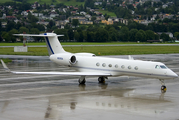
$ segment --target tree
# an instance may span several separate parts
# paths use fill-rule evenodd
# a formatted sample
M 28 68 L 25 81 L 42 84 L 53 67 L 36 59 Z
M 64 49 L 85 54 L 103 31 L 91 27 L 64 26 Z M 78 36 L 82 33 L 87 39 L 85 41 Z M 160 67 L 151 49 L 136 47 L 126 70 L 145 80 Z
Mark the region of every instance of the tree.
M 137 29 L 137 27 L 136 22 L 133 22 L 128 25 L 129 30 L 133 29 Z
M 13 29 L 14 27 L 15 29 L 15 22 L 9 21 L 7 23 L 6 30 L 7 32 Z
M 78 32 L 75 32 L 74 35 L 75 40 L 78 41 L 79 41 L 80 35 Z
M 36 23 L 38 20 L 38 18 L 33 15 L 29 12 L 28 13 L 28 18 L 29 22 L 34 23 Z
M 179 32 L 175 32 L 174 35 L 178 41 L 179 38 Z
M 36 28 L 40 31 L 45 31 L 45 27 L 43 25 L 39 24 L 35 24 L 34 26 L 33 24 L 34 28 Z
M 1 35 L 2 27 L 2 22 L 0 20 L 0 33 Z
M 96 17 L 94 16 L 92 16 L 91 21 L 95 21 L 96 19 Z
M 55 24 L 56 23 L 52 20 L 50 20 L 48 25 L 47 26 L 48 29 L 51 29 Z
M 83 32 L 79 32 L 79 41 L 77 42 L 83 42 L 84 38 Z
M 19 33 L 23 33 L 26 32 L 26 34 L 29 33 L 29 29 L 28 29 L 25 27 L 20 27 L 19 32 Z
M 5 39 L 5 42 L 8 42 L 6 43 L 11 42 L 11 38 L 8 32 L 3 32 L 2 35 L 3 39 Z
M 152 16 L 153 12 L 154 11 L 150 8 L 148 8 L 147 11 L 147 16 L 150 17 Z
M 103 28 L 98 28 L 97 32 L 95 34 L 95 41 L 98 42 L 107 42 L 109 37 L 108 31 Z
M 148 30 L 144 33 L 146 33 L 146 40 L 154 40 L 155 39 L 155 35 L 153 31 L 149 30 Z
M 168 35 L 164 33 L 162 33 L 160 37 L 160 39 L 163 39 L 163 42 L 170 41 L 169 35 Z
M 76 26 L 74 27 L 78 26 L 79 22 L 79 20 L 77 19 L 73 19 L 72 21 L 72 25 Z
M 137 41 L 135 37 L 136 37 L 136 33 L 139 31 L 136 29 L 131 29 L 129 32 L 129 37 L 130 35 L 129 41 Z
M 4 41 L 3 40 L 2 36 L 0 36 L 0 42 Z
M 30 34 L 39 34 L 41 32 L 36 28 L 31 28 L 30 30 Z
M 146 41 L 146 34 L 144 30 L 140 30 L 138 31 L 142 34 L 142 38 L 140 39 L 143 39 L 139 41 L 144 42 Z
M 57 35 L 61 35 L 61 34 L 65 36 L 62 37 L 57 38 L 60 40 L 68 40 L 69 38 L 68 39 L 67 29 L 55 29 L 54 31 Z
M 70 28 L 67 33 L 68 33 L 69 39 L 72 40 L 74 39 L 74 34 L 72 29 Z
M 135 36 L 135 40 L 138 41 L 143 41 L 143 40 L 142 37 L 143 39 L 143 34 L 139 31 L 138 31 Z
M 87 42 L 94 42 L 94 32 L 90 31 L 87 31 Z
M 122 26 L 120 33 L 120 37 L 122 41 L 128 41 L 129 39 L 129 30 L 125 25 L 123 28 Z
M 161 2 L 166 3 L 168 1 L 166 0 L 161 0 Z
M 108 32 L 109 34 L 109 41 L 117 41 L 117 37 L 118 31 L 114 29 L 116 28 L 112 27 L 111 27 Z
M 13 29 L 8 32 L 8 33 L 11 39 L 11 40 L 13 43 L 17 41 L 16 40 L 15 36 L 12 35 L 14 34 L 18 34 L 18 30 L 14 29 Z

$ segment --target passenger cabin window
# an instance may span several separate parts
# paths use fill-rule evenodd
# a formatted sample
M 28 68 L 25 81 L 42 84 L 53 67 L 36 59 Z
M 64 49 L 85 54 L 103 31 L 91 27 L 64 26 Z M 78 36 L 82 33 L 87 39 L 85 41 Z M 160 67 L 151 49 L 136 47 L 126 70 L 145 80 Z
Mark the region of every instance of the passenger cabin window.
M 107 65 L 104 63 L 101 65 L 104 67 Z
M 123 69 L 126 67 L 123 65 L 120 67 Z
M 118 68 L 118 65 L 116 63 L 115 68 Z
M 133 67 L 129 66 L 128 65 L 128 69 L 131 69 Z
M 100 66 L 100 63 L 96 63 L 96 66 Z
M 110 67 L 112 67 L 112 64 L 107 65 Z
M 138 70 L 138 67 L 137 66 L 133 69 Z

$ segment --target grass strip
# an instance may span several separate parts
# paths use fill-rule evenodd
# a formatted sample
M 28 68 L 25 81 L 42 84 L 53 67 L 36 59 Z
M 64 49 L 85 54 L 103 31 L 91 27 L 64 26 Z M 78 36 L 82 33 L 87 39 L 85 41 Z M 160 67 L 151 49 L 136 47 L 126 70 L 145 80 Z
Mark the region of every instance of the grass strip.
M 3 63 L 7 63 L 12 62 L 12 60 L 8 58 L 0 58 L 1 59 L 5 62 Z
M 149 54 L 164 54 L 179 53 L 179 47 L 177 46 L 83 46 L 79 47 L 64 47 L 65 50 L 69 52 L 75 53 L 82 52 L 87 52 L 96 54 L 97 56 L 104 55 L 132 55 Z M 48 56 L 48 52 L 46 47 L 29 47 L 28 50 L 28 52 L 14 52 L 14 48 L 0 48 L 0 54 L 3 55 L 22 55 L 39 56 Z

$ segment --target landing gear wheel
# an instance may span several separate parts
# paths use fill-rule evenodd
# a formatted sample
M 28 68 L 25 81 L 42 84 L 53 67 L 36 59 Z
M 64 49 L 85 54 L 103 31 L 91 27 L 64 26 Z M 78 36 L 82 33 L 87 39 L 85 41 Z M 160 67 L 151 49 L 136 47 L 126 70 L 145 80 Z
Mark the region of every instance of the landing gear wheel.
M 85 84 L 86 80 L 84 79 L 81 81 L 80 79 L 78 80 L 79 84 Z
M 103 77 L 99 77 L 98 79 L 99 83 L 105 83 L 105 78 Z
M 164 93 L 165 93 L 167 89 L 165 85 L 164 80 L 160 79 L 162 87 L 161 85 L 161 92 Z
M 166 92 L 167 89 L 165 85 L 162 85 L 161 88 L 162 93 Z

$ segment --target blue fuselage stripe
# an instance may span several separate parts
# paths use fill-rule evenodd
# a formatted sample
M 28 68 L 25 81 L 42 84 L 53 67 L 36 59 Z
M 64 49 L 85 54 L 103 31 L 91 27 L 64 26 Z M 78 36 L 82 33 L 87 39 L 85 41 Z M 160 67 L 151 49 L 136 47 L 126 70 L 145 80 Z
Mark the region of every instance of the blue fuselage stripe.
M 45 37 L 47 42 L 47 44 L 50 49 L 52 54 L 54 54 L 54 53 L 50 44 L 48 37 Z M 46 33 L 43 35 L 48 35 Z

